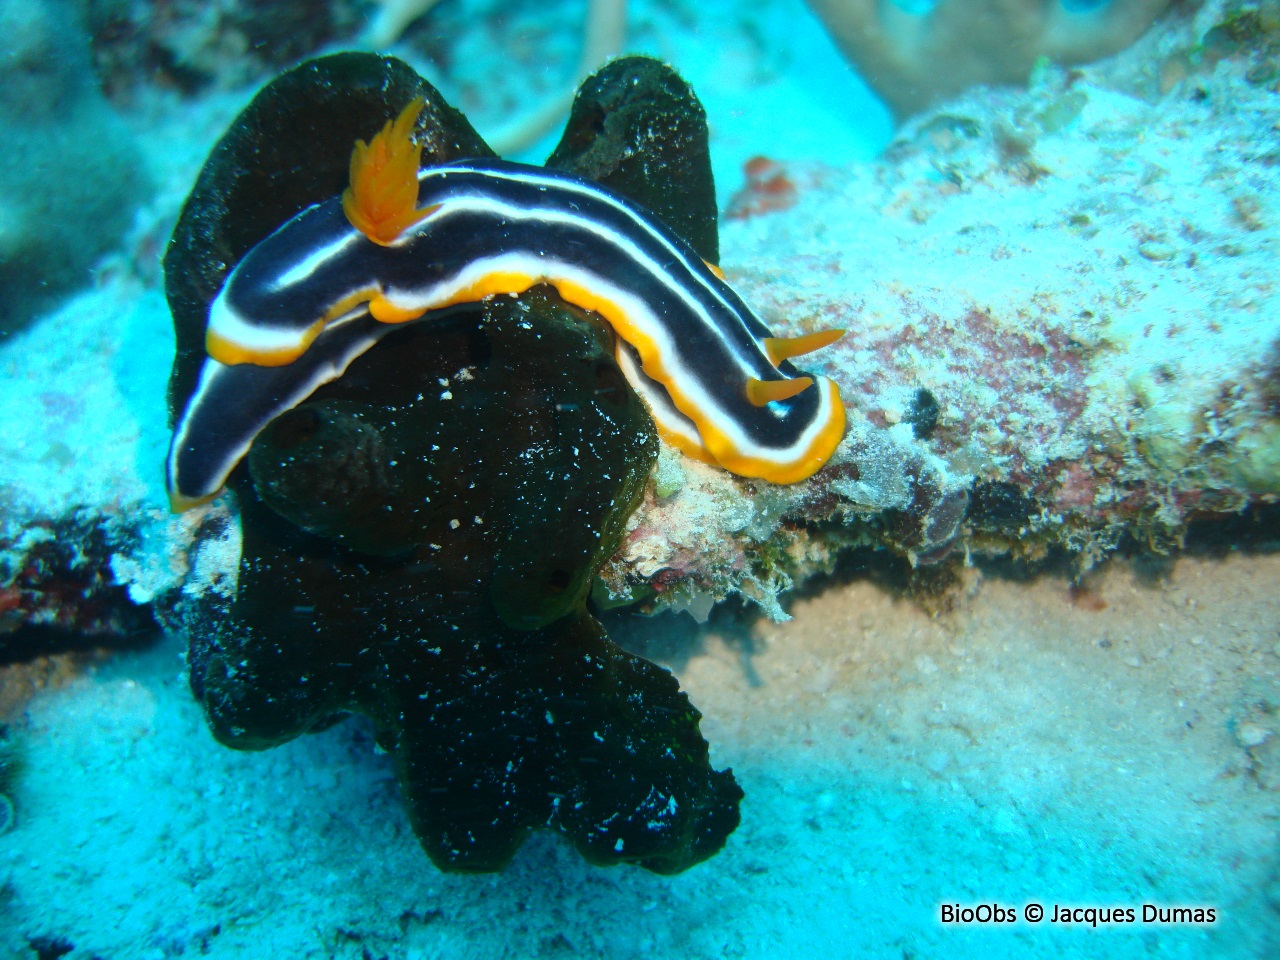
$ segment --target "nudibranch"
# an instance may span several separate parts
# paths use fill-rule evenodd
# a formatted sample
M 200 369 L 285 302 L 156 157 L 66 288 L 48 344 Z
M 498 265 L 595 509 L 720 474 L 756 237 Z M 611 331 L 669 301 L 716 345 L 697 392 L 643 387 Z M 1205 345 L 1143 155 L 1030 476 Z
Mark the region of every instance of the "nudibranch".
M 615 334 L 618 365 L 649 408 L 663 438 L 685 453 L 739 475 L 784 484 L 802 481 L 824 465 L 843 438 L 846 415 L 836 385 L 827 377 L 802 375 L 787 361 L 835 342 L 844 332 L 835 329 L 793 338 L 774 338 L 713 266 L 651 214 L 615 192 L 569 173 L 497 160 L 467 160 L 419 169 L 421 150 L 411 137 L 423 101 L 414 100 L 367 143 L 356 141 L 349 186 L 342 196 L 304 209 L 251 249 L 232 270 L 209 308 L 205 358 L 196 388 L 178 419 L 166 466 L 171 505 L 178 511 L 213 498 L 269 421 L 299 404 L 400 324 L 497 295 L 518 295 L 538 284 L 550 285 L 567 303 L 602 316 Z

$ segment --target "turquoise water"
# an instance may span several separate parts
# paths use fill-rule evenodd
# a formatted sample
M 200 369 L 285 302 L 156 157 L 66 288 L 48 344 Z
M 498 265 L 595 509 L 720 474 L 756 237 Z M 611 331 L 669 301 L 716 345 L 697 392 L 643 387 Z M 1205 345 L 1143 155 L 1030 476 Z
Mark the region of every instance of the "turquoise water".
M 1274 288 L 1280 131 L 1274 3 L 1218 3 L 1172 11 L 1131 1 L 960 10 L 957 1 L 872 6 L 776 0 L 754 3 L 458 1 L 401 6 L 352 3 L 0 2 L 0 114 L 10 155 L 0 199 L 0 957 L 120 960 L 184 957 L 778 957 L 816 949 L 837 957 L 1276 957 L 1280 694 L 1275 498 L 1280 495 L 1280 294 Z M 539 165 L 557 146 L 586 35 L 610 30 L 623 37 L 600 52 L 657 56 L 691 84 L 706 112 L 722 268 L 732 289 L 782 338 L 847 328 L 844 339 L 796 363 L 835 384 L 849 412 L 844 442 L 814 475 L 788 486 L 731 475 L 704 436 L 703 463 L 664 441 L 653 463 L 565 427 L 579 407 L 534 348 L 504 361 L 553 385 L 492 387 L 492 356 L 455 316 L 413 387 L 386 410 L 334 421 L 351 436 L 299 467 L 315 424 L 260 430 L 258 463 L 207 504 L 173 514 L 165 473 L 174 417 L 206 353 L 167 397 L 183 308 L 160 262 L 210 151 L 266 81 L 309 57 L 371 47 L 403 58 L 512 160 Z M 683 869 L 667 877 L 630 861 L 611 808 L 578 833 L 560 804 L 598 797 L 593 738 L 644 760 L 609 767 L 623 821 L 636 783 L 654 837 L 699 803 L 736 812 L 709 847 L 671 841 Z M 503 870 L 442 871 L 467 838 L 425 819 L 443 794 L 469 813 L 465 779 L 431 778 L 474 744 L 476 811 L 494 783 L 543 813 Z M 288 195 L 325 147 L 307 117 L 237 159 L 262 205 Z M 573 341 L 607 394 L 627 377 L 612 365 L 624 313 L 560 287 L 591 333 Z M 385 386 L 425 325 L 408 324 L 320 394 L 354 405 Z M 261 213 L 239 196 L 182 263 L 184 279 L 231 269 L 222 242 Z M 409 571 L 364 607 L 340 577 L 310 587 L 317 541 L 334 569 Z M 479 700 L 486 669 L 513 691 L 446 746 L 453 721 L 416 703 Z M 631 668 L 610 710 L 568 685 L 591 658 Z M 261 480 L 270 466 L 287 484 L 305 468 L 330 497 L 311 515 Z M 557 336 L 536 290 L 528 314 L 486 314 L 488 328 Z M 713 801 L 681 780 L 729 768 L 745 796 Z M 580 715 L 592 725 L 572 749 L 531 746 Z M 423 399 L 463 411 L 405 438 Z M 405 549 L 351 547 L 370 523 L 384 540 L 430 531 Z M 413 687 L 441 646 L 467 667 Z M 406 496 L 390 468 L 413 457 L 430 479 Z M 674 405 L 683 383 L 646 363 L 648 388 Z M 336 329 L 365 322 L 367 294 L 327 316 Z M 560 778 L 531 801 L 521 776 L 543 763 Z M 504 486 L 524 461 L 553 465 L 515 495 Z M 712 384 L 724 366 L 705 343 L 688 366 Z M 681 196 L 670 169 L 651 159 L 656 197 Z M 558 434 L 515 445 L 551 405 Z M 591 610 L 623 654 L 578 620 L 589 587 Z M 364 505 L 385 493 L 394 524 L 369 521 Z M 630 423 L 604 400 L 586 398 L 607 424 Z M 436 459 L 473 443 L 491 459 Z M 520 661 L 529 636 L 552 652 Z M 711 258 L 688 237 L 690 270 Z

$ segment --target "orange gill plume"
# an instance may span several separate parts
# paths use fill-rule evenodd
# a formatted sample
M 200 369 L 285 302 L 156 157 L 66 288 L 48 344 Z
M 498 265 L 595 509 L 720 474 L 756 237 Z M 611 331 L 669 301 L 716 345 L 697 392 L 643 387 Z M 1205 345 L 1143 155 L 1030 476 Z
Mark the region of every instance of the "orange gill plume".
M 413 142 L 411 135 L 425 101 L 419 96 L 409 103 L 393 121 L 388 121 L 369 143 L 357 139 L 353 150 L 350 165 L 350 182 L 342 197 L 343 209 L 350 223 L 372 241 L 384 246 L 391 244 L 407 230 L 433 212 L 437 207 L 417 209 L 418 173 L 423 147 Z

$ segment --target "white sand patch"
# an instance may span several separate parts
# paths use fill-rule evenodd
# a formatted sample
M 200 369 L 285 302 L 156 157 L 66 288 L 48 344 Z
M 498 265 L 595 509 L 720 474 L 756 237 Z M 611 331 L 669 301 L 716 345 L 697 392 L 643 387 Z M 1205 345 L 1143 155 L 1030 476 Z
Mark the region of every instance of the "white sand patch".
M 975 956 L 990 949 L 1023 957 L 1262 957 L 1280 932 L 1272 906 L 1277 864 L 1273 829 L 1280 793 L 1262 782 L 1256 752 L 1238 742 L 1241 722 L 1275 730 L 1280 702 L 1278 557 L 1180 562 L 1168 582 L 1147 586 L 1117 566 L 1096 583 L 1088 609 L 1054 579 L 1027 585 L 975 579 L 957 610 L 934 618 L 862 582 L 796 604 L 790 624 L 756 623 L 750 637 L 706 633 L 673 653 L 720 765 L 731 765 L 746 790 L 742 825 L 720 856 L 676 878 L 588 867 L 551 836 L 535 836 L 501 876 L 465 877 L 439 875 L 420 851 L 408 827 L 388 759 L 375 754 L 366 724 L 355 721 L 264 753 L 237 753 L 213 743 L 184 684 L 178 643 L 119 658 L 34 701 L 20 732 L 28 767 L 17 792 L 18 822 L 0 852 L 10 935 L 64 937 L 82 957 L 151 960 L 174 955 L 409 958 L 454 956 L 777 957 L 816 947 L 844 957 Z M 1022 923 L 995 931 L 939 925 L 940 902 L 1023 904 L 1206 903 L 1221 911 L 1215 927 L 1082 930 Z

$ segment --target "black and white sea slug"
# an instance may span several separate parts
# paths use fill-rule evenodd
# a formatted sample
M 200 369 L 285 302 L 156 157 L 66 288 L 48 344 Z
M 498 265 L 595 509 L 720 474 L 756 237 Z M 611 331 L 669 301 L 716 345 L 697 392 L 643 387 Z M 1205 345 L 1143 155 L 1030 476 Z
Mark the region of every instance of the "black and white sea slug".
M 846 413 L 833 380 L 800 374 L 787 360 L 833 343 L 844 331 L 824 331 L 794 338 L 774 338 L 714 267 L 652 215 L 617 193 L 568 173 L 496 160 L 468 160 L 419 169 L 422 148 L 411 137 L 423 101 L 415 99 L 368 143 L 356 141 L 349 186 L 342 196 L 306 208 L 252 248 L 234 268 L 210 307 L 202 374 L 176 425 L 167 463 L 168 494 L 176 510 L 214 497 L 268 422 L 300 403 L 401 323 L 428 321 L 442 310 L 497 295 L 517 295 L 538 284 L 549 284 L 567 302 L 604 318 L 616 336 L 617 359 L 630 384 L 646 402 L 664 438 L 683 452 L 737 474 L 786 485 L 808 478 L 829 459 L 844 435 Z

